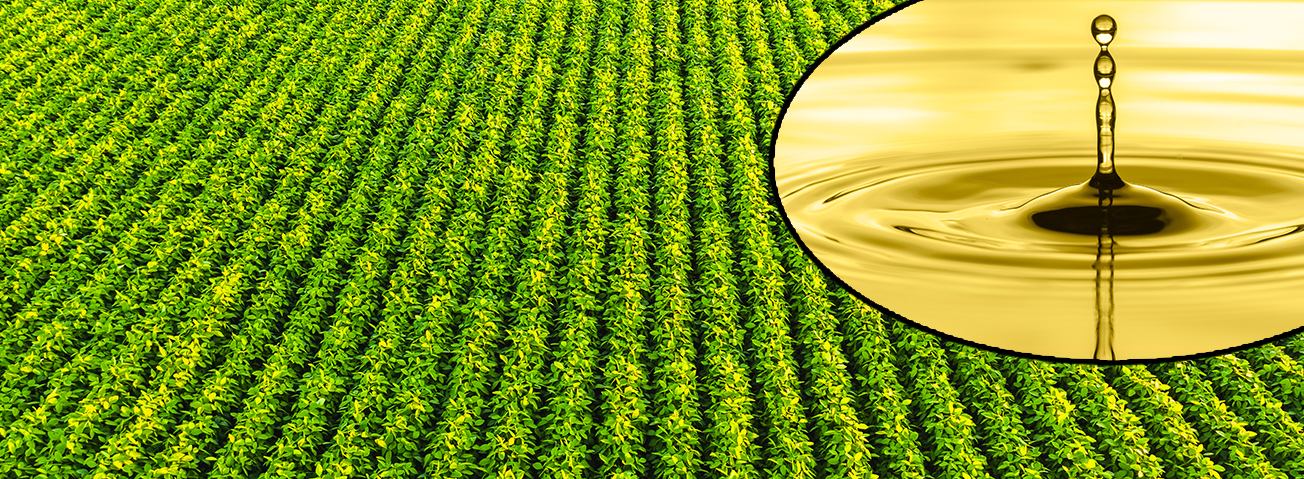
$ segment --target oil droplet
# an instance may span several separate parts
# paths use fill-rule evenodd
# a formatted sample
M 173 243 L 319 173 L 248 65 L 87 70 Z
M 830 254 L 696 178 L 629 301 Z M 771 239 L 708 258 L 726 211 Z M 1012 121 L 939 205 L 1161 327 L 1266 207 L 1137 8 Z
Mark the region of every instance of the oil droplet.
M 1113 59 L 1109 52 L 1102 50 L 1095 63 L 1095 76 L 1100 87 L 1103 88 L 1109 88 L 1113 80 L 1115 64 Z
M 1112 41 L 1117 29 L 1117 25 L 1115 21 L 1111 16 L 1102 14 L 1096 17 L 1092 22 L 1092 33 L 1098 43 L 1104 48 Z

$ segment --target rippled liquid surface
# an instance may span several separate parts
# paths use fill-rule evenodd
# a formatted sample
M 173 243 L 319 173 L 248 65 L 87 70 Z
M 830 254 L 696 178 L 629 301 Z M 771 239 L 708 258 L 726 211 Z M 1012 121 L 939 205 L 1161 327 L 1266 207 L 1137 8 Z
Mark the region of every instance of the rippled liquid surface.
M 784 116 L 776 143 L 775 176 L 785 211 L 803 241 L 834 274 L 869 299 L 910 320 L 962 339 L 1023 353 L 1077 359 L 1092 358 L 1100 290 L 1097 271 L 1111 248 L 1115 360 L 1148 359 L 1201 354 L 1261 340 L 1304 326 L 1304 150 L 1304 38 L 1291 37 L 1304 16 L 1300 3 L 1237 2 L 1235 8 L 1219 2 L 966 2 L 926 0 L 872 26 L 825 61 L 802 86 Z M 1116 204 L 1161 205 L 1163 230 L 1116 231 L 1108 238 L 1039 228 L 1033 216 L 1042 204 L 1098 206 L 1097 189 L 1084 187 L 1096 165 L 1094 112 L 1097 86 L 1089 71 L 1099 49 L 1084 32 L 1088 20 L 1107 11 L 1123 26 L 1109 49 L 1120 66 L 1113 92 L 1117 103 L 1116 166 L 1130 186 L 1117 191 Z M 1017 28 L 989 32 L 991 22 L 972 21 L 996 11 Z M 1145 215 L 1148 211 L 1119 209 L 1114 214 Z M 1239 20 L 1227 11 L 1257 11 Z M 1190 28 L 1203 29 L 1205 36 L 1192 38 Z

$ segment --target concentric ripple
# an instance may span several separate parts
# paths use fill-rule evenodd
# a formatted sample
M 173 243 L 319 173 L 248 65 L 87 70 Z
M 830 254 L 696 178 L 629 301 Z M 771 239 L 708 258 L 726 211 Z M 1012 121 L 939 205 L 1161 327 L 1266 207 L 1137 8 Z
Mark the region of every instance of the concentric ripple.
M 990 149 L 945 154 L 840 160 L 837 170 L 793 172 L 781 195 L 785 211 L 806 245 L 840 278 L 875 302 L 907 318 L 946 333 L 998 347 L 1015 344 L 1063 358 L 1064 347 L 1090 357 L 1092 336 L 1068 331 L 1091 331 L 1095 265 L 1101 258 L 1101 237 L 1045 229 L 1034 222 L 1036 213 L 1076 206 L 1098 208 L 1098 190 L 1082 183 L 1094 159 L 1088 150 Z M 1187 144 L 1185 148 L 1131 149 L 1120 153 L 1121 168 L 1130 185 L 1115 191 L 1115 214 L 1128 214 L 1127 203 L 1162 208 L 1164 226 L 1161 231 L 1132 235 L 1117 231 L 1111 235 L 1119 358 L 1179 356 L 1223 349 L 1273 336 L 1304 324 L 1298 315 L 1304 296 L 1287 290 L 1304 278 L 1304 216 L 1304 154 L 1275 147 L 1200 143 L 1184 140 L 1150 138 L 1148 143 Z

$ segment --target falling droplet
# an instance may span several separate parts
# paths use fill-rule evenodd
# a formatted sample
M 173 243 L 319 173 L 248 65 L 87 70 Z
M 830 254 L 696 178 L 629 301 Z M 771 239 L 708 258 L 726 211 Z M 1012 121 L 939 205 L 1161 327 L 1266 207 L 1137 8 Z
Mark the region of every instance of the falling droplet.
M 1092 21 L 1092 33 L 1098 43 L 1104 48 L 1111 42 L 1117 29 L 1117 25 L 1113 18 L 1108 15 L 1101 14 Z

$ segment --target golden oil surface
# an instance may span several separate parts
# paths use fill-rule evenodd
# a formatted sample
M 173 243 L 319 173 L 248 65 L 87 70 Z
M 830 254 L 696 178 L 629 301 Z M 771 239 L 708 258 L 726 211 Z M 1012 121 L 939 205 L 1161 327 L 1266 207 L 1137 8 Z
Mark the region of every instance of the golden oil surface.
M 786 216 L 819 261 L 861 295 L 907 319 L 955 337 L 1011 351 L 1070 359 L 1135 360 L 1204 354 L 1261 340 L 1304 326 L 1304 196 L 1304 28 L 1304 2 L 1125 2 L 924 0 L 875 23 L 827 57 L 800 86 L 782 118 L 775 142 L 774 173 Z M 1143 234 L 1075 234 L 1041 228 L 1031 215 L 1051 209 L 1101 204 L 1086 183 L 1097 169 L 1102 130 L 1097 124 L 1102 85 L 1112 93 L 1114 167 L 1126 184 L 1110 201 L 1162 208 L 1167 227 Z M 1097 84 L 1100 48 L 1089 27 L 1101 12 L 1116 18 L 1119 30 L 1108 37 L 1110 82 Z M 1103 358 L 1098 349 L 1101 321 L 1109 321 L 1111 353 Z

